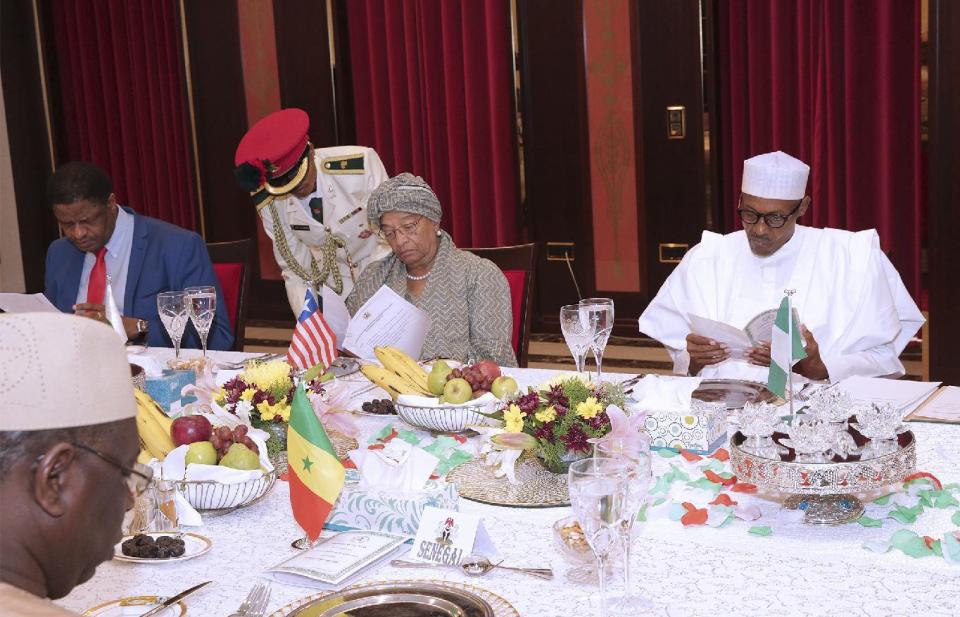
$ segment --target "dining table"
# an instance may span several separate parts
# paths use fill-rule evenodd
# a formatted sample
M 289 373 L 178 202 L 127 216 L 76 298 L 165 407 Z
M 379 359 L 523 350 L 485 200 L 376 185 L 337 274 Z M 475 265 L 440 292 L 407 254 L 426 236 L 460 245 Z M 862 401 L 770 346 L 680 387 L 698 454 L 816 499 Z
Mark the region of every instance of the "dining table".
M 881 526 L 806 524 L 775 500 L 743 493 L 738 500 L 758 506 L 760 519 L 748 521 L 736 519 L 720 527 L 706 525 L 686 526 L 668 516 L 652 517 L 634 526 L 631 569 L 634 592 L 646 599 L 624 614 L 685 616 L 752 615 L 762 616 L 837 615 L 852 617 L 960 615 L 960 565 L 936 555 L 917 558 L 895 549 L 884 552 L 869 549 L 889 540 L 896 530 L 907 529 L 934 539 L 958 532 L 956 508 L 928 508 L 910 525 L 884 516 L 888 508 L 867 504 L 867 514 L 882 521 Z M 263 499 L 222 516 L 204 516 L 201 527 L 183 528 L 210 538 L 212 550 L 194 559 L 167 563 L 130 563 L 114 559 L 99 566 L 94 577 L 57 602 L 78 613 L 120 597 L 144 595 L 171 596 L 204 580 L 214 582 L 185 600 L 188 617 L 230 616 L 266 570 L 297 554 L 290 543 L 303 535 L 291 513 L 288 482 L 280 480 Z M 510 507 L 485 504 L 460 497 L 459 511 L 479 515 L 506 566 L 552 568 L 556 575 L 551 581 L 496 568 L 480 579 L 449 568 L 410 570 L 385 564 L 367 573 L 362 582 L 429 580 L 480 587 L 500 596 L 524 617 L 599 616 L 599 593 L 596 584 L 570 582 L 565 573 L 579 564 L 568 561 L 555 546 L 552 525 L 572 513 L 570 507 Z M 960 482 L 960 425 L 911 422 L 909 427 L 916 437 L 916 469 L 934 475 L 944 485 Z M 274 582 L 266 615 L 283 614 L 279 609 L 318 590 Z M 355 402 L 386 397 L 357 373 L 336 380 L 329 388 L 354 388 Z M 556 376 L 555 370 L 504 368 L 524 389 Z M 361 443 L 386 424 L 404 425 L 398 417 L 357 417 Z M 653 453 L 653 475 L 663 475 L 686 463 L 684 458 Z M 225 365 L 253 356 L 239 352 L 207 352 L 212 361 Z M 137 354 L 163 366 L 172 356 L 172 349 L 150 349 Z M 629 374 L 605 373 L 603 378 L 615 381 L 630 378 Z M 220 383 L 237 372 L 223 369 L 216 377 Z M 622 582 L 615 576 L 609 588 L 614 596 Z M 183 350 L 185 357 L 201 353 L 195 350 Z M 770 533 L 755 533 L 761 525 Z

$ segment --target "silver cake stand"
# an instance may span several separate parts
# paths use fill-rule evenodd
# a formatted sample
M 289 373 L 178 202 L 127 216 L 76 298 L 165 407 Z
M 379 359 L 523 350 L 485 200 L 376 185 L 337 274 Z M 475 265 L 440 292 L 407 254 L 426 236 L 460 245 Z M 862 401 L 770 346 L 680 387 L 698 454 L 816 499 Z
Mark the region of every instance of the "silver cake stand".
M 916 461 L 916 441 L 911 431 L 898 435 L 897 450 L 879 457 L 865 460 L 844 462 L 812 463 L 778 460 L 758 456 L 742 449 L 746 439 L 739 431 L 731 438 L 730 447 L 732 468 L 739 481 L 751 483 L 782 498 L 784 507 L 804 510 L 804 522 L 810 524 L 841 524 L 857 520 L 864 512 L 863 504 L 858 496 L 901 481 L 914 472 Z

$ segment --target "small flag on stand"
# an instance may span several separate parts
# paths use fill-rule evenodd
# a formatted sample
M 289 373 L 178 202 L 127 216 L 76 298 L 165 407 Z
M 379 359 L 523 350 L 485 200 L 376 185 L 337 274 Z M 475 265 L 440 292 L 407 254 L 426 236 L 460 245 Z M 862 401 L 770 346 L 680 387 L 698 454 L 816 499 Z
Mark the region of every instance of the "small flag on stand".
M 789 295 L 785 295 L 777 312 L 773 328 L 770 353 L 771 357 L 768 378 L 768 389 L 781 398 L 786 398 L 786 392 L 793 366 L 799 361 L 807 357 L 795 313 L 792 309 Z
M 307 370 L 321 363 L 324 371 L 329 367 L 337 356 L 336 343 L 336 337 L 319 310 L 316 298 L 312 290 L 308 289 L 305 295 L 304 305 L 293 334 L 287 357 L 288 363 L 296 368 Z
M 288 441 L 287 445 L 291 508 L 295 519 L 312 543 L 318 538 L 329 514 L 340 493 L 344 483 L 345 471 L 334 450 L 325 431 L 305 393 L 302 384 L 298 384 L 292 403 L 287 435 Z

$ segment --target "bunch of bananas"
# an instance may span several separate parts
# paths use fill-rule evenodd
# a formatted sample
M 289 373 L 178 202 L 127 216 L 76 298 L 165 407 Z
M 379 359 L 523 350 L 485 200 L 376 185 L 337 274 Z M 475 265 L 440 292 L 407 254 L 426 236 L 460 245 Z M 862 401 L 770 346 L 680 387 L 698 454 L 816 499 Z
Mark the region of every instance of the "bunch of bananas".
M 161 460 L 175 447 L 171 434 L 172 419 L 168 417 L 156 402 L 147 394 L 138 389 L 134 389 L 137 401 L 137 414 L 136 418 L 141 451 L 138 457 L 138 462 L 146 464 L 153 458 Z
M 361 367 L 363 374 L 372 382 L 386 391 L 395 401 L 400 394 L 411 394 L 432 396 L 427 386 L 427 373 L 414 359 L 402 351 L 394 347 L 375 347 L 376 356 L 383 366 L 382 368 L 372 364 L 368 364 Z

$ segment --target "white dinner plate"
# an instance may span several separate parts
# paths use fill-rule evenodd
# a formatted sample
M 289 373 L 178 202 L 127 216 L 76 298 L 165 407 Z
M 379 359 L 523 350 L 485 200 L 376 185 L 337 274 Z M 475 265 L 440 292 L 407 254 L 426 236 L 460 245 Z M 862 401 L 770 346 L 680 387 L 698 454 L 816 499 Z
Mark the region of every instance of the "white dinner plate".
M 156 606 L 162 598 L 155 596 L 135 596 L 112 600 L 87 609 L 81 614 L 86 617 L 135 617 L 141 615 Z M 176 604 L 157 613 L 157 617 L 182 617 L 186 615 L 187 609 L 183 600 Z
M 160 564 L 183 561 L 197 557 L 209 551 L 212 546 L 212 541 L 204 536 L 193 533 L 185 533 L 181 536 L 185 545 L 185 552 L 181 557 L 161 558 L 142 558 L 127 556 L 122 553 L 122 543 L 127 540 L 133 537 L 132 535 L 124 536 L 115 546 L 115 550 L 114 559 L 133 563 Z M 153 538 L 165 535 L 169 536 L 174 534 L 167 532 L 146 533 Z

